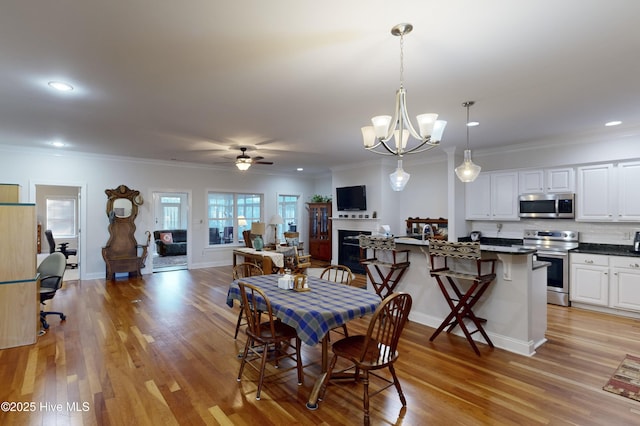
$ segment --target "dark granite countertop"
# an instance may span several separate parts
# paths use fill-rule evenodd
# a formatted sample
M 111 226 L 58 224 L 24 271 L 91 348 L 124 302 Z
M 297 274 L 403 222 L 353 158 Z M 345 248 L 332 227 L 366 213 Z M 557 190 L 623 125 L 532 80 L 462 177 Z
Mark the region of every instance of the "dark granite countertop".
M 640 253 L 632 251 L 632 245 L 616 245 L 606 244 L 584 243 L 579 243 L 579 247 L 575 249 L 571 250 L 571 253 L 581 253 L 596 254 L 614 256 L 640 257 Z
M 514 245 L 522 245 L 524 240 L 520 239 L 498 238 L 488 237 L 481 237 L 479 242 L 483 245 L 500 246 L 510 247 Z M 463 242 L 467 242 L 471 241 L 471 237 L 460 237 L 457 241 Z

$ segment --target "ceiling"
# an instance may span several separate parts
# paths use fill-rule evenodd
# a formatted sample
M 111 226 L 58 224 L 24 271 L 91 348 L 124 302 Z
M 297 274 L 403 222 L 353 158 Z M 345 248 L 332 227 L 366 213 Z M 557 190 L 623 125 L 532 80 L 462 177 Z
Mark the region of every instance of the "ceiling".
M 604 132 L 637 132 L 640 127 L 640 2 L 633 0 L 449 0 L 373 0 L 308 2 L 297 0 L 219 2 L 210 0 L 144 0 L 89 2 L 82 0 L 44 1 L 4 0 L 0 20 L 0 144 L 49 149 L 51 141 L 60 140 L 68 144 L 62 150 L 231 166 L 241 146 L 275 164 L 252 166 L 286 173 L 302 166 L 310 174 L 326 173 L 332 167 L 379 159 L 362 148 L 360 129 L 375 115 L 391 114 L 400 78 L 399 39 L 390 34 L 391 27 L 402 22 L 412 23 L 415 30 L 404 38 L 404 78 L 410 116 L 437 111 L 448 124 L 439 150 L 466 145 L 466 111 L 461 104 L 468 99 L 477 101 L 469 113 L 481 126 L 470 129 L 472 150 Z M 75 86 L 72 92 L 54 92 L 46 83 L 59 79 Z M 605 121 L 622 120 L 617 128 L 604 128 Z

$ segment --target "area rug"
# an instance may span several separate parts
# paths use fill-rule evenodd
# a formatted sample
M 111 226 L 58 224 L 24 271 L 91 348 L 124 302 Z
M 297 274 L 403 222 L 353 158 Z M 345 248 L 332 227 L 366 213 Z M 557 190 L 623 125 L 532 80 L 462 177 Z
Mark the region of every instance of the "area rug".
M 169 256 L 161 256 L 153 255 L 153 270 L 164 268 L 170 268 L 181 267 L 186 268 L 187 260 L 187 255 Z
M 626 355 L 626 356 L 607 384 L 602 388 L 605 390 L 640 402 L 640 357 Z

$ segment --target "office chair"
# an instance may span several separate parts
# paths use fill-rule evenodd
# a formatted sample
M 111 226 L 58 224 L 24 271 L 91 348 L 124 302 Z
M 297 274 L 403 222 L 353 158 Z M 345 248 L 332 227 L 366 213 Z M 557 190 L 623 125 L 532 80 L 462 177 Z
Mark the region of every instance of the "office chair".
M 57 251 L 62 253 L 67 261 L 70 255 L 77 256 L 77 249 L 69 249 L 68 246 L 69 243 L 65 242 L 66 243 L 60 243 Z M 50 253 L 54 253 L 56 250 L 56 244 L 51 230 L 45 230 L 45 234 L 50 248 Z M 77 268 L 77 263 L 70 263 L 69 267 L 73 268 Z
M 44 259 L 38 267 L 38 272 L 40 275 L 40 303 L 45 306 L 45 301 L 52 299 L 55 295 L 57 290 L 61 288 L 63 281 L 63 277 L 66 267 L 66 258 L 62 252 L 54 252 Z M 40 310 L 40 320 L 44 329 L 48 329 L 49 325 L 46 320 L 46 316 L 50 314 L 59 315 L 62 322 L 67 319 L 63 312 L 46 311 Z

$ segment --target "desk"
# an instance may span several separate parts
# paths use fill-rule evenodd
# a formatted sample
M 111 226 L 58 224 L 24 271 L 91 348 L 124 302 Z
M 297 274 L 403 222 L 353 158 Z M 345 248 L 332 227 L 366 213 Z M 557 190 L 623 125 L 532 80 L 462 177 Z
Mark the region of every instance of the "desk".
M 273 314 L 283 322 L 295 328 L 302 342 L 308 345 L 314 345 L 322 341 L 322 374 L 317 380 L 310 397 L 308 406 L 316 405 L 319 389 L 327 370 L 328 358 L 328 336 L 330 330 L 351 320 L 373 313 L 381 301 L 379 296 L 364 289 L 338 284 L 311 276 L 306 277 L 311 291 L 307 292 L 299 292 L 277 288 L 277 281 L 280 276 L 272 274 L 243 278 L 242 281 L 256 286 L 263 290 L 271 302 Z M 233 301 L 241 299 L 237 280 L 231 283 L 227 297 L 227 305 L 233 308 Z
M 250 248 L 238 248 L 233 250 L 233 266 L 237 266 L 237 256 L 241 256 L 245 259 L 252 259 L 258 261 L 265 275 L 271 274 L 276 272 L 278 268 L 284 268 L 284 254 L 273 251 L 266 251 L 264 250 L 260 251 Z

